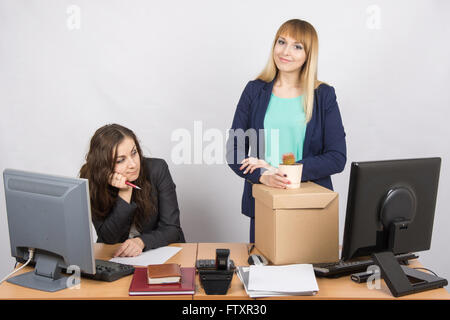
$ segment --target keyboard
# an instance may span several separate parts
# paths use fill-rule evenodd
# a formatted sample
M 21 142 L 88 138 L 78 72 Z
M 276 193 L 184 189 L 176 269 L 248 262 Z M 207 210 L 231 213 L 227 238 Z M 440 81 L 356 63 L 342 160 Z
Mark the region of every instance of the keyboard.
M 316 276 L 321 277 L 331 277 L 335 278 L 355 273 L 360 272 L 366 271 L 368 267 L 376 263 L 370 258 L 369 259 L 354 261 L 348 261 L 346 262 L 342 261 L 330 263 L 325 263 L 313 264 L 314 271 Z M 408 253 L 404 254 L 395 255 L 398 262 L 402 264 L 408 264 L 408 260 L 416 259 L 419 257 L 412 253 Z
M 95 280 L 111 282 L 123 277 L 129 275 L 133 274 L 135 269 L 133 266 L 122 264 L 114 262 L 96 259 L 95 261 L 96 267 L 96 272 L 94 275 L 88 274 L 82 272 L 81 275 L 83 278 L 87 278 Z

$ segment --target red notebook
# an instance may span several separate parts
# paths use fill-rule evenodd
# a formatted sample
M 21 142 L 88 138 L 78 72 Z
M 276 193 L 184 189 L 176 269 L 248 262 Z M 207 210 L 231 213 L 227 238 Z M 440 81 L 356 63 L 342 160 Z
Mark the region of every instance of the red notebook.
M 129 295 L 187 295 L 195 293 L 195 268 L 181 268 L 181 283 L 163 284 L 148 284 L 147 268 L 142 268 L 136 267 L 130 286 L 129 291 Z

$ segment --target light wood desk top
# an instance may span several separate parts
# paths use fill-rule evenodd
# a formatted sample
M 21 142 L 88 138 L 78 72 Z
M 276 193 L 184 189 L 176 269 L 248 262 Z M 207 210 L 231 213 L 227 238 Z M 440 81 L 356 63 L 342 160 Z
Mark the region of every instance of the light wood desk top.
M 360 284 L 354 282 L 350 280 L 350 276 L 344 276 L 336 279 L 320 278 L 316 278 L 319 288 L 319 292 L 313 296 L 291 296 L 279 297 L 257 298 L 254 300 L 369 300 L 378 300 L 401 299 L 411 300 L 416 299 L 450 299 L 450 294 L 443 288 L 431 290 L 398 298 L 393 297 L 383 279 L 381 281 L 381 289 L 369 289 L 366 283 Z M 198 259 L 215 259 L 215 250 L 218 248 L 230 248 L 230 258 L 234 261 L 237 266 L 248 266 L 248 252 L 249 244 L 239 243 L 198 243 Z M 198 274 L 196 278 L 197 289 L 193 300 L 236 299 L 250 299 L 246 293 L 243 285 L 235 273 L 230 288 L 225 296 L 221 295 L 206 295 L 204 291 L 201 287 Z M 409 262 L 412 268 L 422 267 L 418 260 L 413 260 Z M 252 252 L 254 254 L 261 254 L 255 246 Z
M 450 294 L 443 288 L 436 289 L 414 294 L 396 298 L 392 295 L 384 280 L 381 280 L 380 289 L 369 289 L 366 282 L 359 284 L 352 281 L 349 275 L 338 278 L 320 278 L 316 277 L 317 283 L 320 291 L 314 296 L 297 296 L 281 297 L 259 298 L 255 300 L 391 300 L 389 299 L 413 300 L 417 299 L 419 300 L 450 299 Z M 417 259 L 415 260 L 410 260 L 410 264 L 409 267 L 414 268 L 423 267 Z M 252 253 L 260 254 L 260 252 L 255 248 Z
M 95 300 L 99 299 L 104 300 L 131 299 L 135 300 L 162 299 L 166 299 L 192 300 L 192 295 L 153 296 L 129 296 L 128 292 L 132 277 L 132 275 L 121 278 L 113 282 L 98 281 L 82 278 L 80 288 L 66 289 L 56 292 L 46 292 L 22 287 L 6 282 L 0 285 L 0 299 L 21 299 L 19 300 L 31 299 L 80 300 Z M 197 250 L 197 243 L 185 243 L 181 244 L 172 244 L 170 245 L 184 248 L 166 262 L 168 263 L 178 263 L 183 267 L 194 267 Z M 112 258 L 115 251 L 119 245 L 108 245 L 95 243 L 94 246 L 94 254 L 96 259 L 108 260 Z M 16 274 L 32 271 L 32 267 L 27 267 Z
M 206 295 L 200 283 L 198 275 L 196 275 L 196 295 L 160 296 L 129 296 L 128 292 L 132 276 L 128 276 L 113 282 L 96 281 L 82 278 L 80 289 L 67 289 L 52 293 L 39 291 L 22 287 L 5 282 L 0 285 L 0 299 L 49 299 L 62 300 L 66 299 L 85 300 L 111 300 L 126 299 L 145 300 L 149 299 L 160 300 L 193 300 L 253 300 L 248 297 L 243 285 L 236 274 L 234 274 L 231 285 L 226 295 Z M 258 298 L 257 300 L 342 300 L 353 299 L 357 300 L 372 299 L 378 300 L 401 299 L 413 300 L 418 299 L 450 299 L 450 294 L 443 288 L 423 292 L 398 298 L 393 297 L 382 279 L 381 284 L 381 289 L 368 289 L 366 284 L 357 284 L 350 280 L 349 275 L 337 279 L 317 278 L 319 289 L 318 295 L 312 296 L 301 296 Z M 170 245 L 184 248 L 166 262 L 171 263 L 179 263 L 183 267 L 194 267 L 196 259 L 215 259 L 215 249 L 220 248 L 230 248 L 230 257 L 234 262 L 236 266 L 248 266 L 248 252 L 249 244 L 241 243 L 184 243 Z M 96 259 L 107 260 L 111 258 L 118 245 L 95 244 L 94 248 Z M 412 260 L 410 267 L 422 267 L 417 260 Z M 29 266 L 17 274 L 33 270 Z M 252 253 L 259 253 L 256 247 Z
M 316 278 L 319 288 L 319 292 L 314 296 L 298 296 L 282 297 L 258 298 L 257 300 L 312 300 L 393 300 L 433 300 L 450 299 L 450 294 L 443 288 L 436 289 L 396 298 L 392 295 L 384 280 L 381 280 L 380 289 L 370 289 L 367 287 L 367 283 L 358 284 L 350 280 L 350 276 L 344 276 L 336 279 Z M 414 268 L 423 266 L 416 260 L 410 261 L 410 267 Z

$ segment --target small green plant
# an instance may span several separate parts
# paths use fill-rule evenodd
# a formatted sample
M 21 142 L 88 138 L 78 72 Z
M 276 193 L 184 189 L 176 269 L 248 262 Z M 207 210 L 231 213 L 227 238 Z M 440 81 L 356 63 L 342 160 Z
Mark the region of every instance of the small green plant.
M 292 153 L 287 153 L 283 154 L 282 159 L 282 164 L 285 165 L 291 165 L 295 164 L 295 157 L 293 153 L 291 152 Z

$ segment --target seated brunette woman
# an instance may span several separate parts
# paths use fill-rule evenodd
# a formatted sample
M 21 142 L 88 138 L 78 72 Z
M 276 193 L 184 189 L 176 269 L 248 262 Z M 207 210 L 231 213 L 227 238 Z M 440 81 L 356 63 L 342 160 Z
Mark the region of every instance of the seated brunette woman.
M 186 242 L 180 224 L 180 216 L 174 182 L 171 177 L 167 164 L 163 159 L 153 158 L 144 158 L 138 140 L 132 131 L 117 124 L 110 124 L 99 128 L 95 133 L 90 142 L 90 148 L 86 158 L 86 162 L 80 170 L 80 177 L 88 179 L 89 183 L 92 217 L 94 226 L 98 236 L 97 242 L 111 244 L 122 243 L 114 255 L 122 257 L 138 256 L 145 250 L 161 247 L 176 242 Z

